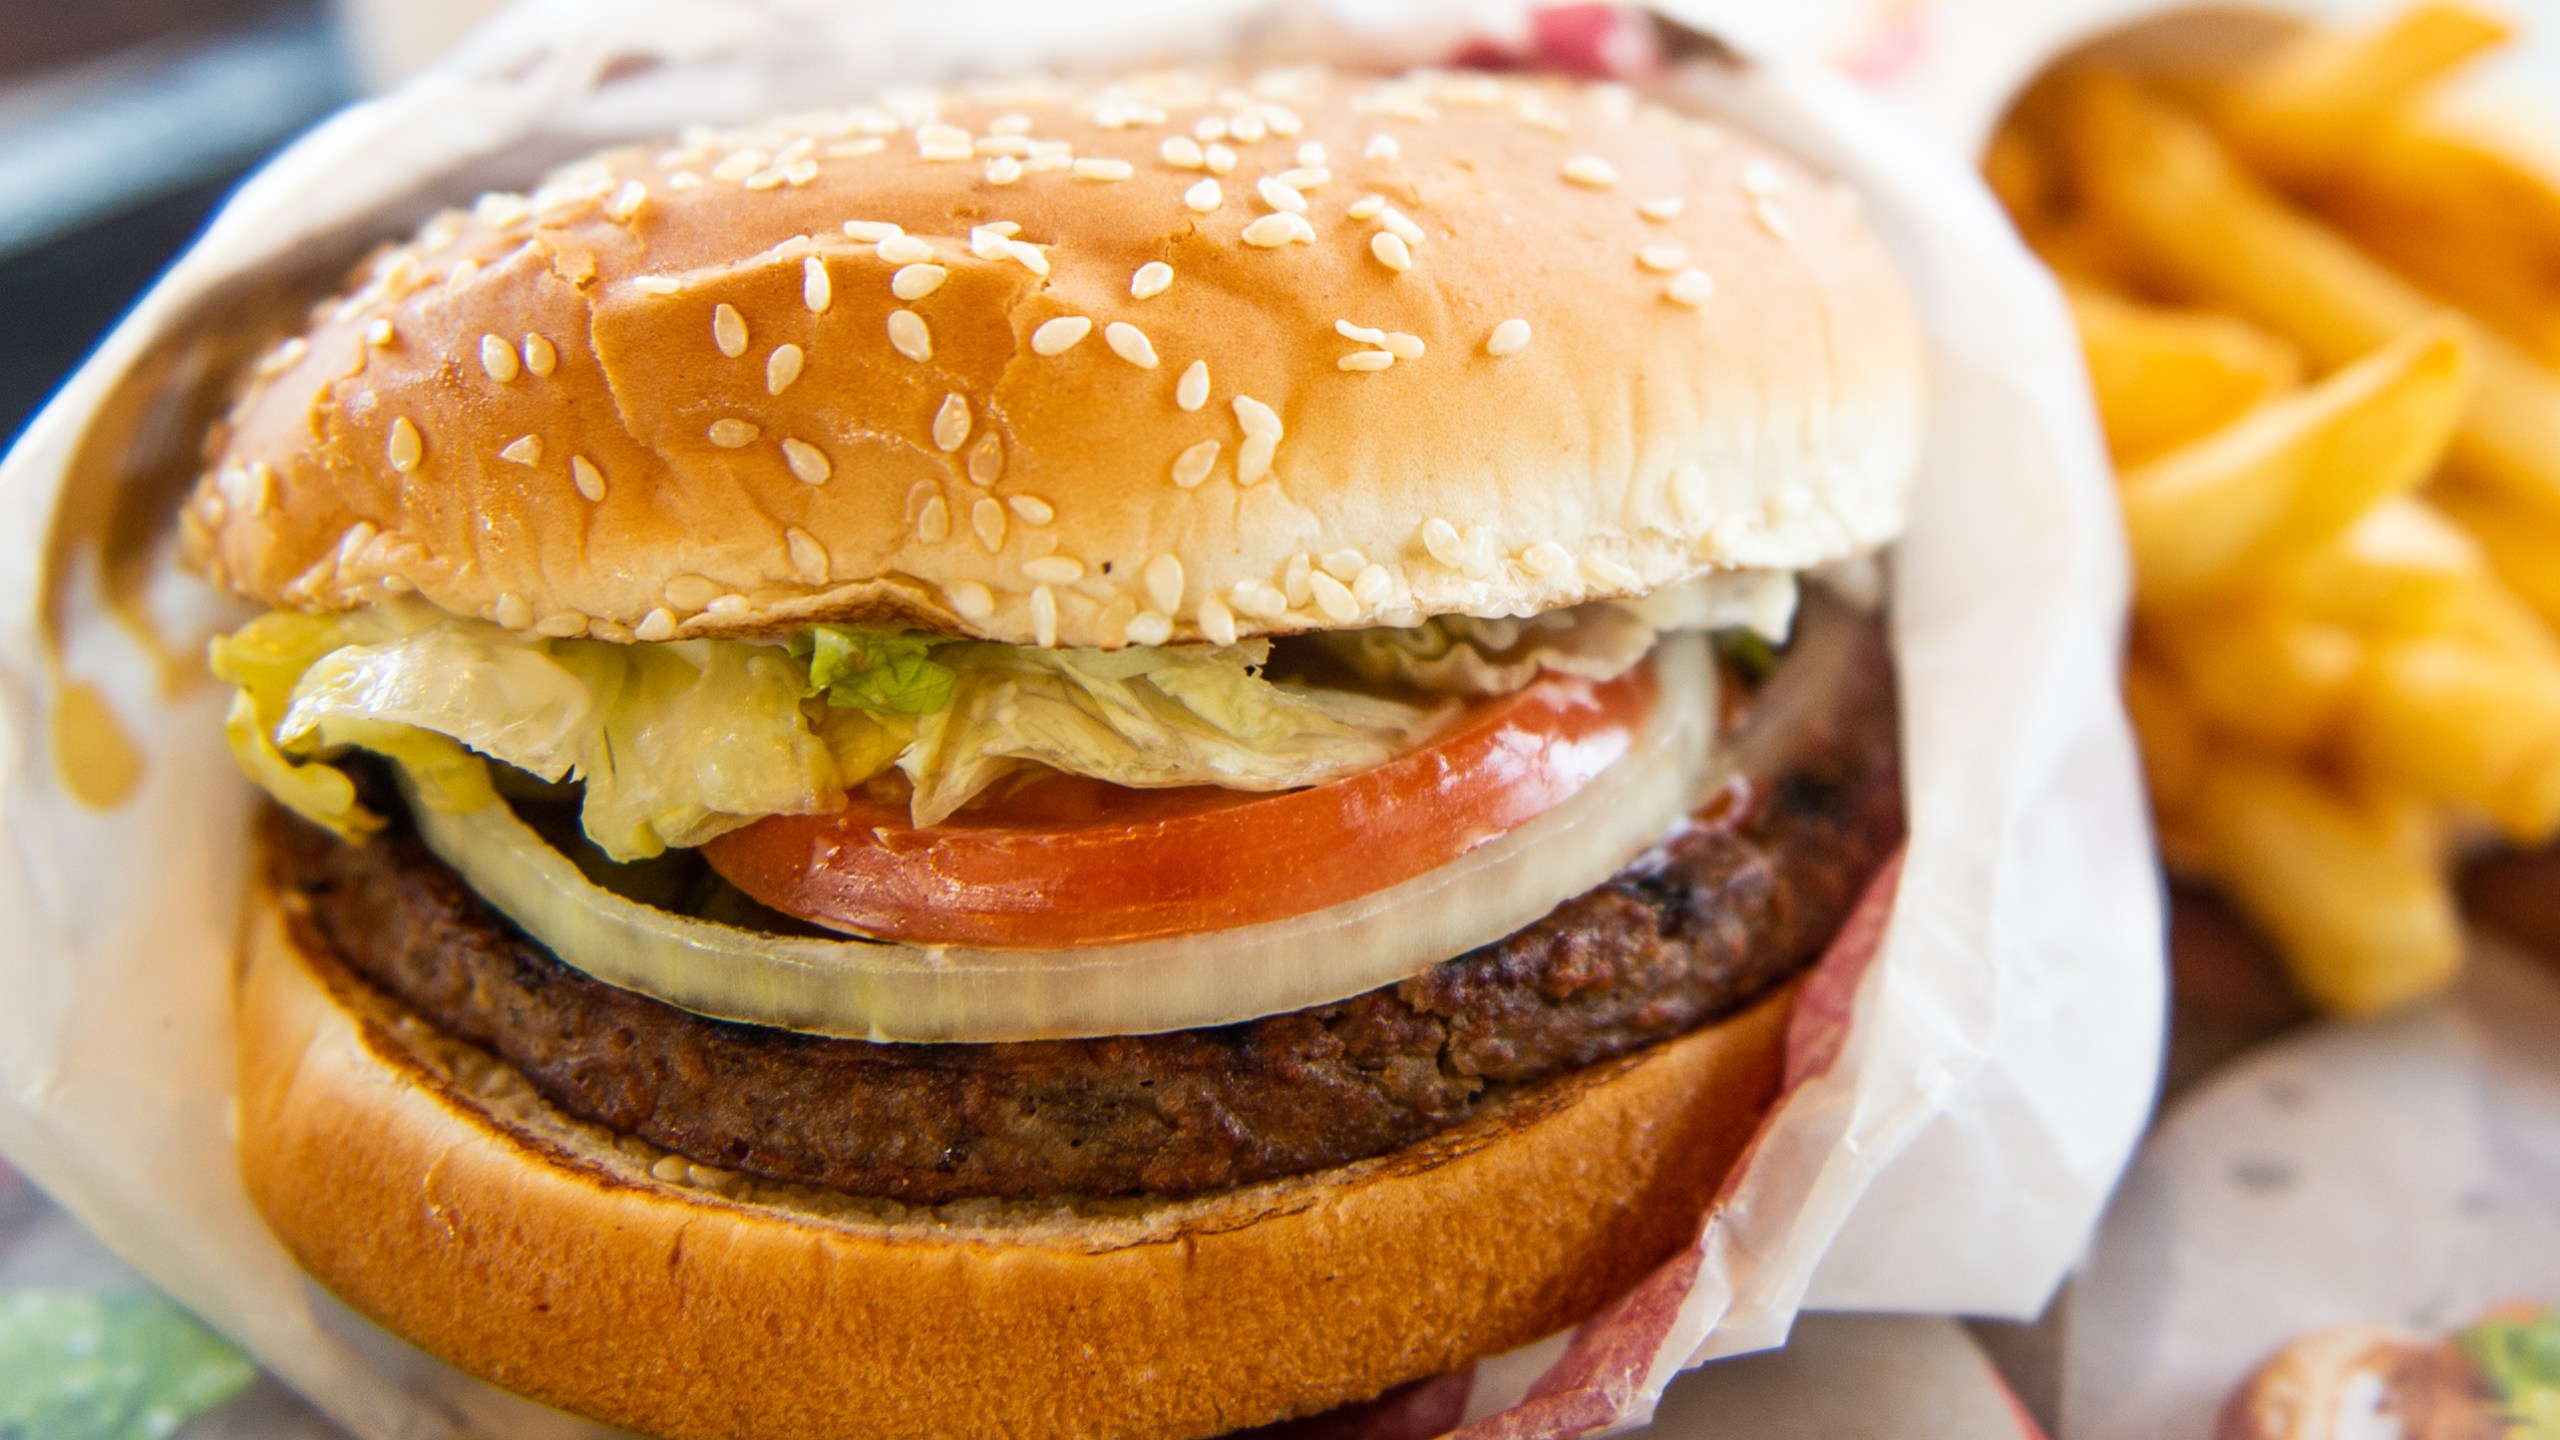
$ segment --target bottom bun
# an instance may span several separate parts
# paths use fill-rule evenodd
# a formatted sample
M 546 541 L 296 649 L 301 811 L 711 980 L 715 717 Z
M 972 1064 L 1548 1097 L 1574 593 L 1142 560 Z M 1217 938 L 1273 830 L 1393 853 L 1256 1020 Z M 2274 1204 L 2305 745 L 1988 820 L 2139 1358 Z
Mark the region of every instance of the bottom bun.
M 252 901 L 240 986 L 240 1161 L 251 1196 L 302 1267 L 360 1312 L 460 1368 L 548 1404 L 675 1440 L 829 1440 L 833 1437 L 1203 1437 L 1330 1408 L 1533 1341 L 1582 1320 L 1684 1244 L 1778 1088 L 1787 993 L 1697 1033 L 1524 1090 L 1449 1131 L 1390 1155 L 1292 1179 L 1184 1201 L 968 1202 L 918 1209 L 710 1171 L 551 1109 L 516 1071 L 434 1030 L 356 980 L 263 888 Z

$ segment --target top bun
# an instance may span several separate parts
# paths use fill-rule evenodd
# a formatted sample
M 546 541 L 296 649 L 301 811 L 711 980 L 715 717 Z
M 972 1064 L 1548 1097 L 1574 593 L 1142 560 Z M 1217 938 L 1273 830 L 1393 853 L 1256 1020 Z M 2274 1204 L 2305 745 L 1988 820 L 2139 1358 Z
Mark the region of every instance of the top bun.
M 1359 77 L 1303 68 L 1248 77 L 1192 72 L 958 89 L 609 152 L 560 171 L 531 196 L 490 195 L 368 262 L 350 291 L 259 365 L 184 516 L 189 555 L 220 582 L 282 609 L 352 609 L 400 592 L 522 632 L 619 640 L 783 633 L 817 621 L 904 625 L 1024 644 L 1106 646 L 1534 612 L 1655 589 L 1715 568 L 1803 568 L 1877 548 L 1899 531 L 1920 441 L 1923 379 L 1915 324 L 1892 266 L 1847 193 L 1759 143 L 1596 84 L 1454 72 Z

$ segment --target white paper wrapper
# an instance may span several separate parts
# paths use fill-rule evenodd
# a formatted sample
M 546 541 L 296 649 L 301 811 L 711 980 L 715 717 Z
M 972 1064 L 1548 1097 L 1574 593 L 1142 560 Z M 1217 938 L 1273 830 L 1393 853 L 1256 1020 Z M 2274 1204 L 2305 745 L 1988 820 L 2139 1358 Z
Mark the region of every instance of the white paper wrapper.
M 1778 1344 L 1799 1307 L 2033 1314 L 2076 1254 L 2147 1110 L 2160 1041 L 2159 917 L 2142 807 L 2112 680 L 2124 585 L 2111 496 L 2062 306 L 1962 165 L 1811 62 L 1688 63 L 1652 81 L 1668 101 L 1715 106 L 1834 171 L 1859 191 L 1910 271 L 1932 343 L 1934 418 L 1914 526 L 1893 573 L 1912 828 L 1897 901 L 1882 889 L 1808 987 L 1789 1046 L 1792 1084 L 1697 1244 L 1580 1330 L 1406 1393 L 1403 1416 L 1472 1437 L 1579 1435 L 1640 1424 L 1671 1374 L 1699 1358 Z M 301 1278 L 248 1207 L 230 1158 L 228 977 L 249 800 L 217 738 L 222 700 L 207 687 L 163 695 L 151 656 L 104 608 L 94 557 L 65 544 L 49 584 L 43 536 L 146 466 L 125 457 L 119 397 L 173 418 L 185 373 L 156 363 L 255 299 L 235 282 L 339 256 L 487 183 L 523 183 L 543 164 L 614 137 L 852 97 L 890 83 L 1223 48 L 1380 61 L 1438 57 L 1472 34 L 1514 45 L 1590 27 L 1532 26 L 1521 12 L 1419 0 L 1356 21 L 1232 0 L 1091 10 L 966 0 L 923 7 L 567 0 L 515 10 L 453 61 L 321 128 L 260 176 L 32 427 L 0 474 L 0 704 L 9 743 L 0 796 L 0 905 L 19 922 L 0 935 L 0 1148 L 123 1254 L 364 1439 L 588 1432 L 452 1373 L 346 1313 Z M 143 757 L 139 788 L 114 809 L 92 810 L 69 795 L 53 761 L 67 682 L 98 686 Z M 205 601 L 174 579 L 157 589 L 165 628 Z M 1599 36 L 1591 55 L 1641 57 L 1628 31 Z M 186 455 L 185 424 L 168 419 L 158 449 Z M 59 617 L 60 659 L 42 643 L 44 615 Z

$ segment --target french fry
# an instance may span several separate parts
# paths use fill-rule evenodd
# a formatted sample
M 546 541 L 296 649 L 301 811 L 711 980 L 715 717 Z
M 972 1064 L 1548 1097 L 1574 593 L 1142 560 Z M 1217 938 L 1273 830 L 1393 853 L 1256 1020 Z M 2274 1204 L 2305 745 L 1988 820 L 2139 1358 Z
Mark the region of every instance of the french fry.
M 2243 911 L 2273 938 L 2296 984 L 2324 1010 L 2350 1015 L 2377 1014 L 2433 992 L 2447 983 L 2460 961 L 2460 923 L 2427 818 L 2406 802 L 2349 799 L 2293 767 L 2262 757 L 2221 751 L 2211 758 L 2184 824 L 2214 874 Z
M 2552 625 L 2560 628 L 2560 525 L 2493 495 L 2482 495 L 2464 487 L 2442 487 L 2436 495 L 2448 516 L 2461 525 L 2485 552 L 2500 578 Z
M 2324 737 L 2337 721 L 2365 659 L 2366 644 L 2346 627 L 2263 605 L 2241 610 L 2219 602 L 2165 615 L 2145 615 L 2137 641 L 2175 676 L 2193 713 L 2214 729 L 2281 751 L 2302 750 Z
M 2335 233 L 2289 207 L 2242 170 L 2203 125 L 2150 98 L 2122 76 L 2091 71 L 2072 95 L 2063 144 L 2078 186 L 2109 229 L 2136 248 L 2155 283 L 2244 316 L 2293 340 L 2316 367 L 2343 367 L 2444 313 L 2437 302 Z M 2450 456 L 2457 472 L 2555 516 L 2560 516 L 2560 375 L 2543 368 L 2503 337 L 2473 329 L 2472 350 L 2477 375 Z
M 2560 366 L 2560 164 L 2532 162 L 2525 144 L 2504 138 L 2491 118 L 2441 115 L 2431 111 L 2396 118 L 2375 130 L 2353 166 L 2304 199 L 2366 249 L 2434 293 L 2460 304 L 2545 367 Z
M 2254 166 L 2290 187 L 2318 183 L 2358 162 L 2360 141 L 2424 91 L 2472 59 L 2509 41 L 2513 29 L 2505 20 L 2448 0 L 2424 0 L 2377 24 L 2358 28 L 2310 26 L 2237 79 L 2221 108 L 2222 129 Z
M 2203 724 L 2171 678 L 2139 655 L 2128 661 L 2123 678 L 2124 701 L 2140 748 L 2148 788 L 2155 810 L 2165 815 L 2185 810 L 2202 778 L 2206 742 Z
M 2467 374 L 2465 342 L 2452 324 L 2437 320 L 2315 385 L 2267 403 L 2219 432 L 2123 473 L 2120 489 L 2140 600 L 2147 605 L 2169 604 L 2230 583 L 2237 576 L 2280 557 L 2308 550 L 2338 533 L 2378 500 L 2414 488 L 2436 467 L 2461 408 Z
M 2468 590 L 2489 576 L 2489 562 L 2478 541 L 2426 500 L 2404 496 L 2385 499 L 2332 540 L 2271 571 L 2268 585 L 2288 606 L 2374 637 L 2409 634 L 2452 623 Z
M 2101 419 L 2114 458 L 2119 465 L 2137 464 L 2217 430 L 2259 402 L 2299 385 L 2303 365 L 2298 350 L 2254 326 L 2230 317 L 2139 304 L 2082 284 L 2068 290 Z
M 2343 722 L 2346 752 L 2358 771 L 2380 782 L 2479 811 L 2515 841 L 2538 844 L 2560 830 L 2560 663 L 2548 655 L 2522 656 L 2472 635 L 2423 635 L 2376 648 L 2358 679 Z

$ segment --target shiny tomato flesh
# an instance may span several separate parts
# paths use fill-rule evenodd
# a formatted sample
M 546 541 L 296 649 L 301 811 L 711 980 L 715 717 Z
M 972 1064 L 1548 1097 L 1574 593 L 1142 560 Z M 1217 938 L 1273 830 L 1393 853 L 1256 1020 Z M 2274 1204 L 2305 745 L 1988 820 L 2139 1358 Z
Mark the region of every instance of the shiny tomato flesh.
M 833 929 L 914 943 L 1058 949 L 1214 931 L 1310 913 L 1423 875 L 1556 806 L 1628 753 L 1658 690 L 1651 663 L 1607 683 L 1547 675 L 1518 692 L 1479 703 L 1434 741 L 1371 770 L 1311 788 L 1267 794 L 1198 787 L 1138 791 L 1064 775 L 1044 777 L 923 829 L 911 826 L 904 805 L 858 793 L 842 811 L 768 818 L 710 841 L 701 852 L 728 881 L 770 907 Z

